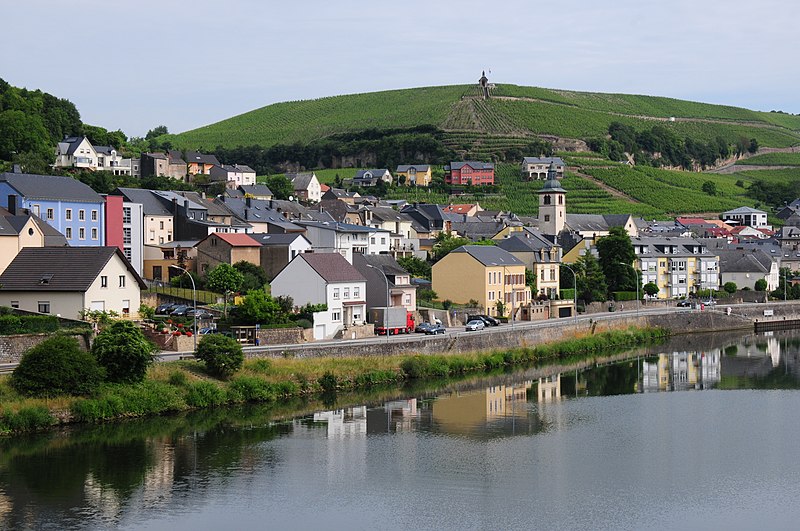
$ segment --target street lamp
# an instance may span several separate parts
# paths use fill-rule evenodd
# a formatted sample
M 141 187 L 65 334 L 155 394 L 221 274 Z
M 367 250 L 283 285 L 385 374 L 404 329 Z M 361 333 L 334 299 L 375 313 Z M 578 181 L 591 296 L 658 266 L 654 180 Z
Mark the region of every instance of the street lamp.
M 384 317 L 384 327 L 386 331 L 387 340 L 389 336 L 388 323 L 388 309 L 390 306 L 390 290 L 389 285 L 388 278 L 382 268 L 374 266 L 369 264 L 364 264 L 368 267 L 374 269 L 379 272 L 383 275 L 386 285 L 386 309 L 383 313 Z
M 636 292 L 637 306 L 637 315 L 638 317 L 640 307 L 639 288 L 639 280 L 638 273 L 634 266 L 628 263 L 618 262 L 620 264 L 629 267 L 633 270 L 635 277 Z
M 563 263 L 559 265 L 567 268 L 573 275 L 574 282 L 573 293 L 573 301 L 574 305 L 573 310 L 575 324 L 577 325 L 577 277 L 575 271 L 571 267 Z
M 196 289 L 195 282 L 192 276 L 189 271 L 184 268 L 174 264 L 170 264 L 169 267 L 177 269 L 183 271 L 190 279 L 192 284 L 193 294 L 193 308 L 194 312 L 193 319 L 193 349 L 196 353 L 197 347 L 197 323 L 196 300 Z

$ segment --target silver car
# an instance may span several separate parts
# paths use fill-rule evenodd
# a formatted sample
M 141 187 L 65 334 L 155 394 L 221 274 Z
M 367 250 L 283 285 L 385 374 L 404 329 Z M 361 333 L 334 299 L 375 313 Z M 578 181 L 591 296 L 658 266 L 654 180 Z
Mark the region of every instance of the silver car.
M 466 331 L 476 331 L 485 329 L 485 324 L 482 320 L 478 319 L 473 319 L 466 324 Z

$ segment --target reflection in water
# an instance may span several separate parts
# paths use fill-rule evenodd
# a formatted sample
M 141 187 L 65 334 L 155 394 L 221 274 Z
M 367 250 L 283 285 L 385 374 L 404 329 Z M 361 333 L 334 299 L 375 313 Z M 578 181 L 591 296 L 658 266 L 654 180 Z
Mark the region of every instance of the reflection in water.
M 53 433 L 28 438 L 0 440 L 0 529 L 110 527 L 138 527 L 139 520 L 186 513 L 207 502 L 217 502 L 233 482 L 254 493 L 270 484 L 270 477 L 311 462 L 323 487 L 346 475 L 365 482 L 375 474 L 375 440 L 382 440 L 379 460 L 406 481 L 418 475 L 424 483 L 444 476 L 454 481 L 466 473 L 458 464 L 463 457 L 480 457 L 483 467 L 489 462 L 482 450 L 506 443 L 521 444 L 535 435 L 543 440 L 558 439 L 557 449 L 594 422 L 594 406 L 579 397 L 712 389 L 800 389 L 800 340 L 798 334 L 746 336 L 738 340 L 701 349 L 675 349 L 584 368 L 560 368 L 555 374 L 542 367 L 465 382 L 448 382 L 446 390 L 420 392 L 416 397 L 383 398 L 378 404 L 340 407 L 281 422 L 271 422 L 273 411 L 264 407 L 206 411 L 175 417 L 79 428 L 69 436 Z M 429 437 L 448 442 L 432 469 L 418 469 L 416 463 L 428 460 L 421 441 Z M 231 505 L 231 528 L 237 528 L 238 509 Z M 523 453 L 519 459 L 538 459 Z M 639 423 L 642 419 L 632 418 L 626 422 Z M 615 403 L 624 408 L 631 401 Z M 627 399 L 645 401 L 645 396 Z

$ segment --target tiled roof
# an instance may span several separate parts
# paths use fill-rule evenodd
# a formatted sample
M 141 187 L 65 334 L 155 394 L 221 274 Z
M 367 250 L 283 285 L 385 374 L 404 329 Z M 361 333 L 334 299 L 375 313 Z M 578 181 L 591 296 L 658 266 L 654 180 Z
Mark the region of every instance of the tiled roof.
M 342 256 L 338 253 L 304 253 L 297 256 L 304 260 L 327 282 L 339 282 L 366 281 L 359 271 Z
M 485 266 L 509 266 L 524 265 L 524 263 L 507 251 L 494 245 L 464 245 L 450 252 L 453 253 L 467 253 Z
M 406 173 L 412 168 L 416 169 L 417 172 L 426 172 L 430 169 L 430 165 L 420 164 L 418 165 L 398 165 L 396 169 L 396 173 Z
M 237 233 L 224 233 L 218 232 L 212 234 L 234 247 L 260 247 L 260 243 L 247 234 Z
M 108 262 L 117 254 L 126 265 L 143 290 L 146 286 L 117 247 L 45 247 L 41 248 L 25 247 L 17 255 L 0 277 L 0 290 L 11 291 L 86 291 L 91 285 Z
M 463 161 L 461 162 L 451 162 L 449 166 L 451 170 L 455 170 L 463 168 L 464 166 L 468 166 L 473 169 L 486 170 L 494 169 L 494 164 L 475 161 Z
M 523 157 L 523 163 L 528 164 L 549 164 L 554 162 L 557 165 L 565 165 L 564 161 L 559 157 Z
M 138 203 L 143 205 L 143 214 L 151 216 L 172 216 L 173 214 L 150 190 L 135 188 L 117 188 L 114 194 L 123 196 L 127 202 L 134 203 Z

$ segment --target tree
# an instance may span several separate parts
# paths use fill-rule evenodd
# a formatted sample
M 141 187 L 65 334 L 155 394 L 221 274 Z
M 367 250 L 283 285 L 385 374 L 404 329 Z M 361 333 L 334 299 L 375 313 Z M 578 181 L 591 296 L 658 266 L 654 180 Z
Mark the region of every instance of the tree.
M 449 233 L 445 232 L 441 232 L 436 238 L 437 242 L 433 245 L 432 252 L 434 262 L 441 260 L 443 258 L 453 250 L 464 245 L 473 244 L 470 240 L 466 238 L 458 236 L 453 236 Z
M 245 260 L 243 260 L 233 264 L 233 267 L 243 275 L 243 281 L 240 290 L 246 292 L 253 290 L 263 290 L 264 287 L 268 280 L 267 273 L 263 268 Z
M 768 286 L 767 281 L 764 279 L 760 279 L 755 282 L 754 287 L 755 291 L 766 291 L 766 290 Z
M 213 375 L 222 378 L 227 378 L 240 369 L 244 361 L 244 355 L 240 344 L 235 339 L 222 334 L 208 334 L 203 337 L 198 345 L 195 357 L 205 363 L 207 371 Z
M 652 282 L 648 282 L 648 283 L 644 285 L 642 289 L 647 296 L 652 297 L 656 296 L 659 292 L 659 288 L 658 285 Z
M 27 153 L 35 153 L 41 156 L 52 156 L 49 135 L 45 128 L 40 117 L 34 114 L 28 114 L 19 110 L 7 110 L 0 113 L 0 160 L 12 160 L 14 154 Z
M 235 292 L 239 290 L 244 280 L 243 275 L 230 264 L 222 263 L 209 271 L 206 276 L 206 285 L 209 289 L 218 293 L 223 293 L 224 297 L 224 314 L 227 318 L 227 301 L 229 292 Z
M 263 289 L 249 291 L 235 311 L 236 317 L 244 324 L 252 325 L 257 324 L 280 324 L 289 322 L 289 314 L 285 312 L 280 303 L 266 294 Z
M 136 324 L 130 321 L 118 320 L 102 330 L 95 339 L 91 350 L 100 365 L 105 369 L 108 381 L 119 383 L 136 383 L 144 380 L 148 368 L 153 362 L 153 356 L 157 350 L 154 344 L 147 339 Z
M 168 134 L 168 127 L 164 125 L 160 125 L 150 130 L 149 130 L 145 136 L 145 139 L 148 140 L 155 138 L 159 136 Z
M 716 184 L 712 181 L 705 181 L 702 185 L 702 191 L 707 194 L 713 196 L 717 195 L 717 189 Z
M 287 200 L 294 192 L 294 188 L 290 180 L 283 175 L 275 175 L 267 178 L 266 183 L 276 199 Z
M 54 336 L 45 340 L 25 353 L 11 377 L 10 382 L 14 389 L 23 395 L 43 397 L 65 394 L 76 395 L 88 395 L 94 393 L 103 381 L 104 372 L 93 355 L 81 349 L 76 339 L 68 336 Z
M 401 257 L 397 259 L 398 264 L 404 269 L 410 273 L 412 277 L 420 278 L 431 279 L 431 265 L 426 261 L 413 256 L 406 257 Z
M 608 290 L 605 277 L 598 261 L 592 253 L 588 253 L 577 260 L 573 268 L 577 275 L 577 297 L 587 303 L 598 301 L 602 302 L 606 300 Z
M 636 257 L 629 235 L 622 227 L 615 227 L 610 230 L 610 235 L 598 239 L 596 246 L 599 256 L 599 261 L 607 283 L 609 292 L 620 291 L 636 291 L 639 280 L 638 275 L 632 265 Z
M 734 294 L 737 290 L 737 286 L 735 282 L 726 282 L 723 286 L 723 290 L 729 294 Z

